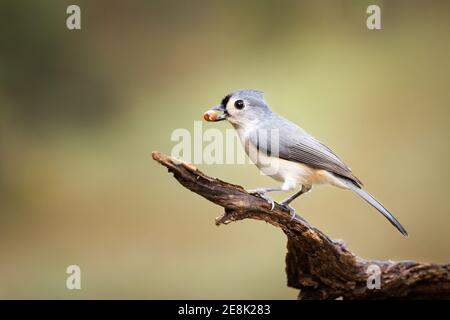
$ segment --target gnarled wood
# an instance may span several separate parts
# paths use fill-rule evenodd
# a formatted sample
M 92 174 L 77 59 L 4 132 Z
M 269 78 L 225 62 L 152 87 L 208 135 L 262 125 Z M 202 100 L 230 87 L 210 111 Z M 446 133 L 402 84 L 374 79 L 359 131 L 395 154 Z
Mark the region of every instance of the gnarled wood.
M 224 224 L 248 218 L 265 221 L 283 230 L 287 237 L 286 269 L 288 286 L 300 289 L 299 299 L 333 299 L 341 297 L 345 299 L 430 299 L 435 298 L 450 299 L 450 265 L 442 265 L 409 261 L 394 262 L 390 261 L 366 260 L 355 255 L 347 249 L 344 243 L 340 241 L 334 241 L 299 217 L 291 221 L 290 213 L 277 204 L 272 211 L 268 202 L 256 195 L 249 194 L 240 186 L 232 184 L 207 176 L 191 164 L 186 163 L 158 152 L 152 152 L 152 158 L 166 167 L 183 186 L 207 199 L 212 202 L 225 208 L 225 212 L 215 220 L 217 225 Z M 367 282 L 371 270 L 379 271 L 381 276 L 381 289 L 368 289 Z

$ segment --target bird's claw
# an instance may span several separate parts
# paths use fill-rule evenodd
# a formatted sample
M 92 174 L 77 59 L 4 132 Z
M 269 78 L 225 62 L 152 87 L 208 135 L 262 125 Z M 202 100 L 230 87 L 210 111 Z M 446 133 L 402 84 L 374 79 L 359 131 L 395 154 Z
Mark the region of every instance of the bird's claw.
M 262 198 L 266 200 L 271 206 L 270 212 L 271 211 L 274 209 L 275 205 L 275 204 L 274 200 L 265 194 L 259 194 Z
M 247 192 L 251 194 L 256 194 L 258 195 L 265 200 L 271 205 L 271 207 L 270 211 L 272 211 L 273 210 L 275 206 L 275 202 L 272 198 L 265 194 L 266 193 L 258 189 L 253 189 L 255 190 L 248 190 Z
M 293 221 L 294 220 L 296 216 L 296 212 L 295 208 L 294 208 L 289 205 L 282 202 L 281 204 L 280 202 L 280 206 L 289 211 L 291 215 L 290 217 L 291 217 L 290 221 Z

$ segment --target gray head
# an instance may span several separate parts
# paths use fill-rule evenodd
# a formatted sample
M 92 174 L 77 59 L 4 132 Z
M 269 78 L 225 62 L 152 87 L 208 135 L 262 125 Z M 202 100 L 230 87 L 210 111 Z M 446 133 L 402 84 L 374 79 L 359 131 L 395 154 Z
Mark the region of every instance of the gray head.
M 270 115 L 271 111 L 265 101 L 263 92 L 255 90 L 239 90 L 225 96 L 222 100 L 221 104 L 210 109 L 216 111 L 222 111 L 223 113 L 209 121 L 216 121 L 227 120 L 235 126 L 242 127 L 259 121 Z

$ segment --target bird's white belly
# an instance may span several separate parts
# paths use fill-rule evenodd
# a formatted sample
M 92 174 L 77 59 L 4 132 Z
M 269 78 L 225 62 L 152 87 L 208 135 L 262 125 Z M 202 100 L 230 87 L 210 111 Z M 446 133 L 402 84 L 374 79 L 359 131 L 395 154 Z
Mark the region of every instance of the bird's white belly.
M 265 152 L 258 151 L 255 146 L 250 144 L 246 149 L 247 154 L 254 164 L 259 168 L 261 172 L 275 179 L 276 180 L 284 182 L 283 189 L 290 190 L 300 185 L 329 184 L 343 188 L 347 188 L 344 184 L 337 179 L 334 175 L 325 170 L 313 168 L 305 164 L 286 160 L 276 157 L 267 155 Z

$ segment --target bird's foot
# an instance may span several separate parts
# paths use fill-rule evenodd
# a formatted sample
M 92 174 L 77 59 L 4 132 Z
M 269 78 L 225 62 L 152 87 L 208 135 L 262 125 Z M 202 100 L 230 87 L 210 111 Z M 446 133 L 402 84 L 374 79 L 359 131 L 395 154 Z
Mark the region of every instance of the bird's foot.
M 275 205 L 275 201 L 265 193 L 268 192 L 264 189 L 252 189 L 246 191 L 251 194 L 256 194 L 258 195 L 265 200 L 271 205 L 271 207 L 270 211 L 272 211 L 274 209 Z
M 296 216 L 296 212 L 295 208 L 294 208 L 288 204 L 284 202 L 281 202 L 280 205 L 281 207 L 290 212 L 291 216 L 290 222 L 294 220 Z

